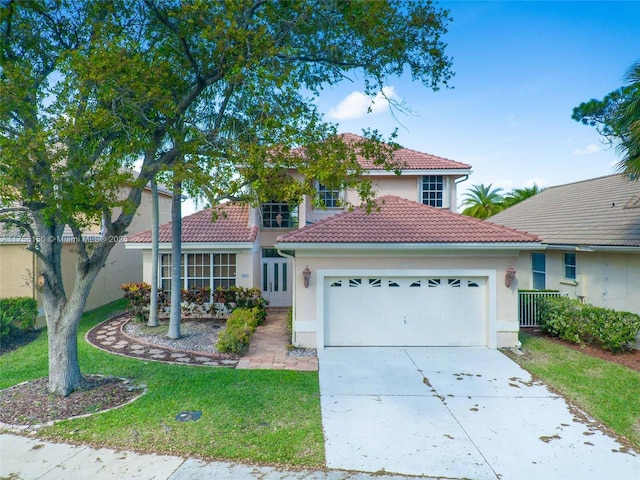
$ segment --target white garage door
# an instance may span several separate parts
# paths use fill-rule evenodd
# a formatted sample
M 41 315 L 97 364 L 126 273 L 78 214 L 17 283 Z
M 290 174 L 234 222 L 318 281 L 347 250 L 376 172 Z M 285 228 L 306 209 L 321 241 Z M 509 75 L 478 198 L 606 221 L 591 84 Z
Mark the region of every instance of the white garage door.
M 485 277 L 370 277 L 355 276 L 351 277 L 325 277 L 325 346 L 486 346 L 487 284 Z

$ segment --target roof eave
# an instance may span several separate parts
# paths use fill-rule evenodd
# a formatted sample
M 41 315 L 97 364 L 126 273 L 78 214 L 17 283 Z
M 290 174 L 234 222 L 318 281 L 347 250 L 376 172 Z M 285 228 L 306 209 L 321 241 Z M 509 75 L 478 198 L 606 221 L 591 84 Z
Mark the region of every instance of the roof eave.
M 413 176 L 434 175 L 457 176 L 471 175 L 472 169 L 470 168 L 461 168 L 459 169 L 401 169 L 399 175 L 402 176 Z M 365 175 L 368 176 L 391 176 L 396 175 L 395 170 L 366 170 Z
M 275 248 L 290 250 L 388 250 L 392 251 L 405 250 L 423 251 L 428 250 L 510 250 L 516 251 L 525 250 L 543 250 L 547 247 L 538 242 L 494 242 L 440 243 L 354 243 L 288 242 L 276 242 Z
M 557 244 L 545 243 L 548 250 L 574 250 L 578 252 L 590 252 L 633 253 L 640 253 L 640 245 L 623 246 L 609 245 L 599 245 L 577 244 Z
M 181 242 L 181 250 L 184 252 L 188 252 L 202 250 L 222 249 L 229 250 L 253 250 L 256 242 L 240 242 L 237 241 L 233 242 Z M 153 248 L 151 242 L 128 242 L 124 245 L 126 249 L 149 250 Z M 172 245 L 171 242 L 159 242 L 159 250 L 170 250 Z

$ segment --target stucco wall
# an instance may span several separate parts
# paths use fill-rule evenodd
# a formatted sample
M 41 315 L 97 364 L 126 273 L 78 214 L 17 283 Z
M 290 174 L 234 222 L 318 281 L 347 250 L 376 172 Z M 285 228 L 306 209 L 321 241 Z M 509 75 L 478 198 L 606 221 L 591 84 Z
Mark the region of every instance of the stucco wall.
M 142 281 L 142 257 L 139 251 L 126 250 L 123 241 L 117 243 L 113 248 L 103 268 L 96 279 L 89 295 L 85 309 L 89 310 L 123 297 L 119 286 L 124 282 Z M 26 278 L 31 276 L 33 269 L 33 257 L 24 244 L 0 244 L 0 297 L 23 296 L 33 296 L 33 290 Z M 63 246 L 62 265 L 63 279 L 67 296 L 71 293 L 74 284 L 77 255 L 76 244 L 70 243 Z M 142 196 L 141 204 L 129 228 L 129 235 L 149 229 L 151 221 L 151 193 L 146 189 Z M 171 199 L 166 195 L 159 195 L 160 223 L 170 222 L 170 207 Z M 39 260 L 36 264 L 36 277 L 40 270 Z M 43 307 L 36 290 L 39 308 Z
M 546 250 L 546 288 L 559 290 L 568 293 L 570 298 L 582 298 L 585 302 L 595 306 L 636 313 L 640 314 L 640 294 L 638 290 L 640 286 L 640 253 L 625 253 L 566 251 Z M 521 279 L 519 288 L 530 289 L 532 284 L 531 261 L 530 253 L 522 253 L 520 257 L 521 273 L 517 275 Z M 576 253 L 576 268 L 577 278 L 575 282 L 564 278 L 563 253 Z
M 37 275 L 38 266 L 34 262 L 34 256 L 31 252 L 27 251 L 25 245 L 19 244 L 0 244 L 0 298 L 23 296 L 33 297 L 35 293 L 33 286 L 33 280 Z
M 413 271 L 427 270 L 431 272 L 451 270 L 479 270 L 495 272 L 495 308 L 488 318 L 487 333 L 492 336 L 487 343 L 500 347 L 513 347 L 517 342 L 518 321 L 517 316 L 517 290 L 514 285 L 510 288 L 504 287 L 504 276 L 508 267 L 517 263 L 517 252 L 502 255 L 496 254 L 489 255 L 485 253 L 466 254 L 450 252 L 431 255 L 408 254 L 371 256 L 332 252 L 328 255 L 322 256 L 299 251 L 296 256 L 295 272 L 294 341 L 302 346 L 313 348 L 317 346 L 317 330 L 322 327 L 317 317 L 318 271 L 323 270 L 373 269 L 382 277 L 385 270 L 390 271 L 404 270 L 408 276 Z M 308 265 L 312 273 L 309 288 L 304 288 L 302 270 Z

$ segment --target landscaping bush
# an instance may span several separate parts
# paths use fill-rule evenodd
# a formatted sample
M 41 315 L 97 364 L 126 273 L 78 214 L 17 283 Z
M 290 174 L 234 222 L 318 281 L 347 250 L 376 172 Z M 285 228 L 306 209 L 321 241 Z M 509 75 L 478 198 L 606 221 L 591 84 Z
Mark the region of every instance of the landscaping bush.
M 11 297 L 13 298 L 0 299 L 0 339 L 5 338 L 11 334 L 24 331 L 31 330 L 35 327 L 38 312 L 37 301 L 30 297 Z
M 549 297 L 541 300 L 539 305 L 540 325 L 543 333 L 575 343 L 582 344 L 591 344 L 613 352 L 627 351 L 633 348 L 636 336 L 640 331 L 640 316 L 632 313 L 616 311 L 584 304 L 577 300 L 564 297 Z
M 185 317 L 201 318 L 208 313 L 216 316 L 227 315 L 236 308 L 255 309 L 259 324 L 263 323 L 267 315 L 268 301 L 261 296 L 261 291 L 256 288 L 233 287 L 226 289 L 219 288 L 213 291 L 208 287 L 199 287 L 181 291 L 181 314 Z M 148 321 L 151 285 L 144 283 L 127 283 L 121 285 L 125 298 L 129 300 L 129 312 L 131 316 L 141 322 Z M 169 291 L 158 290 L 158 301 L 160 308 L 170 305 Z
M 127 283 L 120 286 L 124 293 L 124 297 L 129 300 L 129 312 L 132 317 L 141 322 L 146 322 L 149 318 L 149 311 L 151 287 L 149 284 L 143 282 L 139 283 Z
M 187 316 L 194 316 L 197 318 L 202 318 L 208 311 L 207 306 L 211 300 L 211 289 L 208 287 L 198 287 L 188 290 L 181 290 L 181 299 L 182 303 L 181 308 L 182 315 Z
M 225 329 L 219 335 L 216 347 L 220 352 L 236 354 L 241 354 L 245 352 L 248 347 L 252 335 L 260 321 L 259 318 L 261 314 L 259 308 L 245 309 L 247 308 L 235 308 L 227 320 Z

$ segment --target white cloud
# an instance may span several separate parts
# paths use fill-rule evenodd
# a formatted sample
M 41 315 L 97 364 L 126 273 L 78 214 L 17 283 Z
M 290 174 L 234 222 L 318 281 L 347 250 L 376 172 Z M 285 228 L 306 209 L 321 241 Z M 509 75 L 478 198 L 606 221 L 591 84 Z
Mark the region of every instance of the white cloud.
M 395 88 L 391 86 L 384 86 L 382 91 L 374 96 L 369 96 L 360 91 L 354 91 L 341 101 L 336 107 L 329 110 L 328 117 L 339 120 L 346 120 L 364 117 L 371 109 L 371 113 L 379 113 L 385 111 L 389 106 L 389 100 L 400 100 L 395 92 Z
M 577 149 L 572 152 L 572 155 L 576 156 L 583 155 L 588 155 L 598 153 L 602 151 L 602 148 L 596 144 L 590 144 L 585 147 L 586 148 L 581 149 Z

